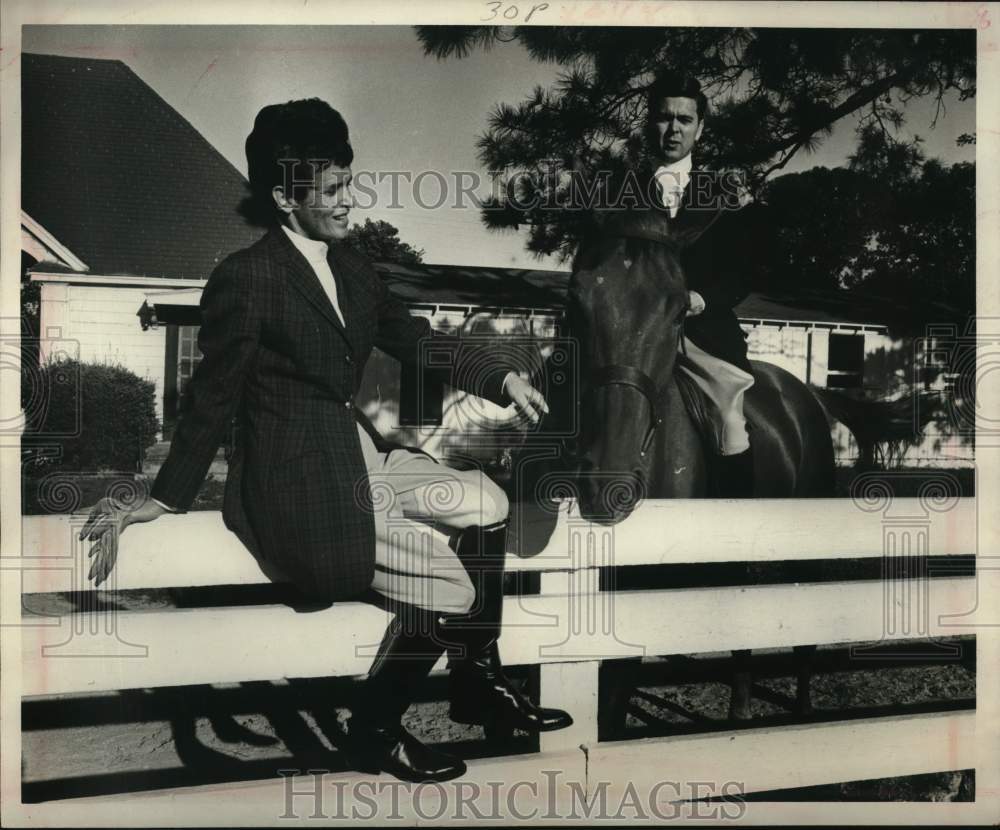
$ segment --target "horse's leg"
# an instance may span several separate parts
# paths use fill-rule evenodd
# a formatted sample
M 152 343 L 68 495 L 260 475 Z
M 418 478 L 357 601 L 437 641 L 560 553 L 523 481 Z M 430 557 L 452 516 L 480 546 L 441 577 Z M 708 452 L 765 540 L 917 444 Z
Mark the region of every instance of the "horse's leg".
M 817 649 L 817 645 L 794 646 L 793 651 L 796 658 L 797 683 L 796 698 L 796 713 L 802 715 L 810 714 L 813 710 L 810 691 L 813 662 Z
M 627 721 L 628 706 L 639 682 L 639 670 L 641 666 L 641 658 L 629 658 L 618 660 L 603 661 L 600 684 L 604 689 L 599 712 L 600 718 L 598 726 L 600 740 L 617 740 L 623 736 Z
M 752 684 L 751 659 L 751 651 L 747 649 L 733 651 L 731 661 L 733 668 L 731 686 L 731 693 L 729 713 L 729 718 L 736 720 L 747 720 L 751 718 L 751 703 L 752 699 L 751 688 Z
M 665 420 L 657 433 L 647 469 L 646 496 L 653 499 L 681 499 L 704 498 L 708 490 L 708 468 L 701 435 L 693 424 L 675 380 L 669 384 L 664 402 Z M 641 660 L 624 660 L 619 662 L 623 670 L 615 701 L 620 707 L 621 725 L 625 723 L 626 709 L 632 694 L 638 684 Z
M 732 675 L 730 681 L 731 691 L 729 711 L 729 718 L 737 720 L 749 720 L 752 716 L 752 687 L 753 683 L 752 662 L 752 651 L 748 649 L 731 651 L 731 657 Z M 746 584 L 752 584 L 759 581 L 759 573 L 755 563 L 746 563 L 744 577 Z
M 748 391 L 745 404 L 748 418 L 759 428 L 754 432 L 756 473 L 761 492 L 771 496 L 788 497 L 830 497 L 834 496 L 835 476 L 834 453 L 829 426 L 823 408 L 811 389 L 789 373 L 772 365 L 754 362 L 755 385 Z M 796 709 L 799 714 L 807 714 L 812 711 L 810 691 L 815 645 L 805 645 L 793 648 L 796 665 Z M 799 436 L 798 445 L 789 444 L 787 436 Z M 757 444 L 758 440 L 767 447 L 764 451 Z
M 655 456 L 666 462 L 652 471 L 650 483 L 650 496 L 664 498 L 691 498 L 704 497 L 708 491 L 708 470 L 702 438 L 690 420 L 675 383 L 670 391 L 673 396 L 666 409 L 673 417 L 661 431 Z M 746 720 L 751 718 L 751 693 L 752 679 L 750 650 L 737 650 L 732 652 L 731 662 L 733 668 L 729 714 L 730 719 Z M 757 462 L 755 471 L 758 478 L 762 473 L 763 466 Z

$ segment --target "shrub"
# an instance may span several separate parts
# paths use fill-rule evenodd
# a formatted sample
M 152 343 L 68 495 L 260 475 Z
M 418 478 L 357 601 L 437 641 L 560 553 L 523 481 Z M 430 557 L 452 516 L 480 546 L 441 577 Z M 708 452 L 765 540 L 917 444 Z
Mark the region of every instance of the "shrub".
M 48 455 L 46 448 L 56 449 L 59 456 L 46 465 L 46 469 L 133 471 L 140 469 L 144 451 L 155 442 L 160 425 L 155 414 L 155 385 L 121 366 L 61 359 L 22 372 L 22 400 L 26 421 L 24 435 L 25 447 L 38 447 L 42 455 Z

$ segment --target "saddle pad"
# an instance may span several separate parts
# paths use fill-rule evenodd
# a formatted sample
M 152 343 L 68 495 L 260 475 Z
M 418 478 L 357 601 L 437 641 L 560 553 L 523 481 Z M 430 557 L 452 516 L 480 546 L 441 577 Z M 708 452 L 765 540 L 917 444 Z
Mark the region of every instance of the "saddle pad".
M 697 432 L 707 453 L 711 454 L 715 451 L 709 449 L 714 445 L 714 428 L 710 412 L 711 403 L 703 391 L 690 376 L 680 370 L 674 370 L 674 377 L 686 410 L 691 418 Z M 753 422 L 747 417 L 747 432 L 752 432 Z

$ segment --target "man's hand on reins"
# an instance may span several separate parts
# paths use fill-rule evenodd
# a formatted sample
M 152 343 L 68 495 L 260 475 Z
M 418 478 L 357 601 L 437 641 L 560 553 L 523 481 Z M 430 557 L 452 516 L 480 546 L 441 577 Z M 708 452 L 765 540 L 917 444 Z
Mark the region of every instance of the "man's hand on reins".
M 529 383 L 517 375 L 512 373 L 508 377 L 505 382 L 505 390 L 507 395 L 513 402 L 519 411 L 527 415 L 534 424 L 538 424 L 544 414 L 548 414 L 549 408 L 542 394 Z
M 689 307 L 686 313 L 686 316 L 696 316 L 701 314 L 706 308 L 706 303 L 702 295 L 695 291 L 689 291 Z
M 151 499 L 147 499 L 139 508 L 123 509 L 110 499 L 104 497 L 90 511 L 87 521 L 79 534 L 79 539 L 83 541 L 87 540 L 95 542 L 87 555 L 92 559 L 88 579 L 93 579 L 96 588 L 109 576 L 117 561 L 118 538 L 129 524 L 149 522 L 169 511 Z

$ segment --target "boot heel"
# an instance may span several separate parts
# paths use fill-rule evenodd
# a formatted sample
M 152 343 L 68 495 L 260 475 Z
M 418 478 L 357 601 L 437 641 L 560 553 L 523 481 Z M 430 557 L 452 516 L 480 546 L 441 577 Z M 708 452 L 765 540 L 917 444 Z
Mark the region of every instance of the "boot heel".
M 361 772 L 374 774 L 385 772 L 401 780 L 413 782 L 446 781 L 464 774 L 467 768 L 462 760 L 422 743 L 402 726 L 402 717 L 410 704 L 416 688 L 424 681 L 444 649 L 433 636 L 433 620 L 424 619 L 416 608 L 399 612 L 390 623 L 368 677 L 364 682 L 352 709 L 352 715 L 345 725 L 348 742 L 348 756 Z
M 437 630 L 451 632 L 447 641 L 451 667 L 450 716 L 454 722 L 487 726 L 489 730 L 515 728 L 531 732 L 550 731 L 572 725 L 572 718 L 565 711 L 535 706 L 504 673 L 497 646 L 503 607 L 503 586 L 507 525 L 505 521 L 491 527 L 466 527 L 457 540 L 455 551 L 474 584 L 477 596 L 475 608 L 465 614 L 439 618 Z
M 464 775 L 467 771 L 466 762 L 429 745 L 425 745 L 401 726 L 387 729 L 373 724 L 356 723 L 353 717 L 348 723 L 348 734 L 357 750 L 354 754 L 349 753 L 349 757 L 356 770 L 368 774 L 389 773 L 400 780 L 416 783 L 447 781 Z
M 534 703 L 504 674 L 495 642 L 476 659 L 466 661 L 452 669 L 450 693 L 450 717 L 457 722 L 503 728 L 509 727 L 530 732 L 551 731 L 566 728 L 574 723 L 572 717 L 563 710 L 541 707 Z

